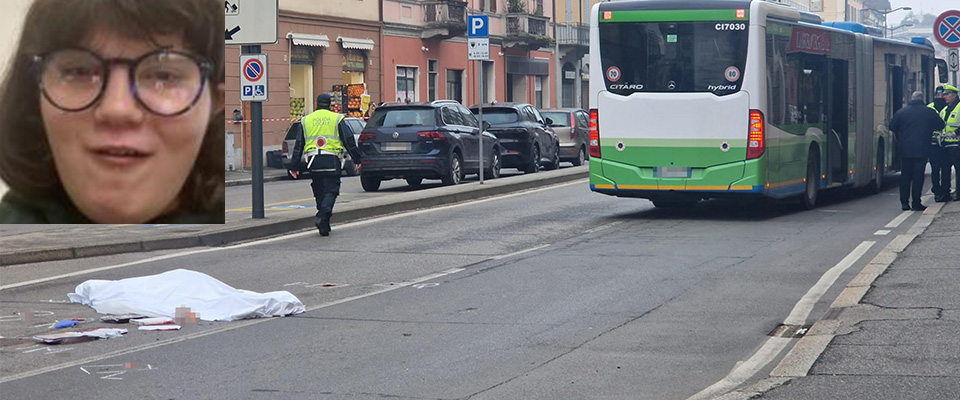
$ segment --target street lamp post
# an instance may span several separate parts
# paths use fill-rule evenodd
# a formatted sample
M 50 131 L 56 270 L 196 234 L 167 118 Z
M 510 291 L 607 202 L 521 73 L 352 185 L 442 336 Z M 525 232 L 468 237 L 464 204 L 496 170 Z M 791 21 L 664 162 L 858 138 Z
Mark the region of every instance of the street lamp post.
M 869 8 L 865 8 L 862 10 L 867 10 L 875 12 L 883 16 L 883 37 L 886 38 L 887 36 L 887 15 L 894 12 L 901 10 L 906 10 L 908 11 L 913 9 L 910 7 L 906 6 L 904 7 L 900 7 L 890 10 L 880 10 Z
M 899 29 L 914 26 L 914 24 L 910 23 L 905 23 L 890 29 L 890 36 L 894 38 L 895 32 Z

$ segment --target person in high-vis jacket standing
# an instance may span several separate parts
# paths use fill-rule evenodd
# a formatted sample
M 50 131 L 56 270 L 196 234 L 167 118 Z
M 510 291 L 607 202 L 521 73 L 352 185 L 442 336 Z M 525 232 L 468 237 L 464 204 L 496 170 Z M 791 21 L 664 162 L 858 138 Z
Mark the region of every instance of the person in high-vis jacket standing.
M 321 236 L 328 236 L 331 231 L 330 222 L 335 202 L 340 190 L 341 159 L 345 149 L 356 165 L 360 165 L 361 154 L 357 147 L 352 134 L 344 134 L 348 129 L 343 121 L 344 115 L 330 111 L 331 99 L 330 94 L 320 94 L 317 98 L 317 110 L 302 119 L 303 135 L 298 137 L 292 159 L 297 161 L 290 166 L 299 169 L 288 169 L 289 174 L 296 179 L 303 170 L 311 173 L 313 193 L 317 204 L 316 225 Z
M 931 167 L 931 173 L 932 191 L 936 202 L 944 202 L 949 201 L 950 197 L 951 169 L 953 164 L 952 157 L 952 149 L 948 148 L 949 143 L 943 141 L 941 130 L 932 132 L 931 145 L 929 160 Z M 934 101 L 927 105 L 934 110 L 939 114 L 946 105 L 944 86 L 938 86 L 935 91 Z M 955 147 L 955 143 L 950 147 Z
M 958 88 L 951 85 L 944 85 L 944 98 L 946 101 L 946 106 L 941 110 L 939 115 L 946 125 L 940 136 L 941 142 L 948 152 L 947 156 L 954 168 L 955 172 L 955 183 L 954 188 L 956 191 L 953 200 L 960 200 L 960 140 L 958 140 L 958 128 L 960 128 L 960 106 L 958 106 Z M 945 200 L 950 200 L 949 183 L 948 179 L 946 185 L 943 189 L 945 196 Z M 947 167 L 949 171 L 949 164 Z

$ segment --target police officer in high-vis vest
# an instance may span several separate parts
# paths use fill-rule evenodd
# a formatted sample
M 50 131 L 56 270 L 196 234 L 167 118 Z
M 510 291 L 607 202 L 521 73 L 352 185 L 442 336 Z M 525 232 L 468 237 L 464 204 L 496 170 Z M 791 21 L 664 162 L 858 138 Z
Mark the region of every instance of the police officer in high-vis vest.
M 955 171 L 955 183 L 954 187 L 956 191 L 955 196 L 952 200 L 960 200 L 960 141 L 958 137 L 960 125 L 960 106 L 958 106 L 958 88 L 951 85 L 944 85 L 944 100 L 946 100 L 946 106 L 940 112 L 940 116 L 946 124 L 940 136 L 941 143 L 948 151 L 948 157 Z M 947 180 L 946 187 L 943 189 L 946 194 L 946 199 L 950 200 L 949 187 L 949 180 Z
M 328 236 L 331 230 L 330 221 L 334 205 L 340 190 L 341 159 L 345 149 L 356 165 L 360 165 L 361 154 L 357 147 L 352 134 L 343 134 L 350 131 L 344 122 L 344 115 L 330 111 L 331 98 L 330 94 L 320 94 L 317 98 L 317 111 L 302 118 L 303 136 L 298 137 L 292 159 L 301 161 L 291 166 L 299 166 L 297 170 L 291 169 L 287 172 L 296 179 L 303 170 L 309 171 L 312 179 L 312 187 L 318 210 L 316 225 L 321 236 Z
M 929 160 L 931 167 L 932 192 L 936 202 L 944 202 L 949 201 L 950 197 L 951 168 L 953 163 L 951 157 L 951 152 L 945 145 L 946 143 L 941 139 L 942 130 L 933 131 L 931 142 L 930 156 Z M 935 91 L 934 101 L 928 104 L 928 107 L 932 108 L 939 114 L 942 109 L 946 106 L 946 101 L 944 98 L 945 90 L 944 86 L 938 86 Z

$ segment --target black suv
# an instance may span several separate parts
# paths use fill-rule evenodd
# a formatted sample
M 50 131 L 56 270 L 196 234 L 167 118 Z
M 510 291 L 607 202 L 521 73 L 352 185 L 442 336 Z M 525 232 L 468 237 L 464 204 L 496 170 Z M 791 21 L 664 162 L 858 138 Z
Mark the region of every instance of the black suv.
M 489 132 L 496 136 L 504 150 L 502 156 L 503 167 L 516 168 L 527 173 L 537 172 L 541 165 L 550 170 L 558 168 L 560 163 L 559 152 L 559 139 L 553 130 L 549 126 L 553 121 L 542 116 L 536 108 L 529 104 L 523 103 L 492 103 L 483 105 L 483 120 L 490 124 Z M 474 106 L 470 108 L 474 115 L 479 114 L 479 106 Z
M 362 187 L 367 191 L 377 191 L 382 180 L 403 178 L 412 186 L 419 186 L 423 179 L 440 179 L 444 184 L 451 185 L 458 184 L 466 174 L 478 174 L 480 169 L 480 148 L 482 139 L 485 177 L 496 178 L 500 176 L 501 148 L 496 137 L 486 131 L 481 135 L 478 121 L 470 111 L 459 103 L 451 100 L 439 100 L 429 103 L 388 103 L 376 109 L 359 137 L 358 147 L 363 154 L 360 175 Z

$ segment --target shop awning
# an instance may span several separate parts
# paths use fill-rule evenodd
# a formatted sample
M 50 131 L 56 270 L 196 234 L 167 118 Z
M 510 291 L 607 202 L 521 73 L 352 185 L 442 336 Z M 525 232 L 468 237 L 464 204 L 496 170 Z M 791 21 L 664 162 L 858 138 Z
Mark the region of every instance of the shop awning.
M 341 43 L 342 47 L 346 49 L 369 50 L 373 50 L 374 46 L 374 41 L 370 39 L 363 39 L 338 36 L 337 41 Z
M 299 45 L 319 47 L 330 47 L 328 36 L 324 35 L 294 33 L 290 32 L 286 37 L 292 40 L 294 45 Z

